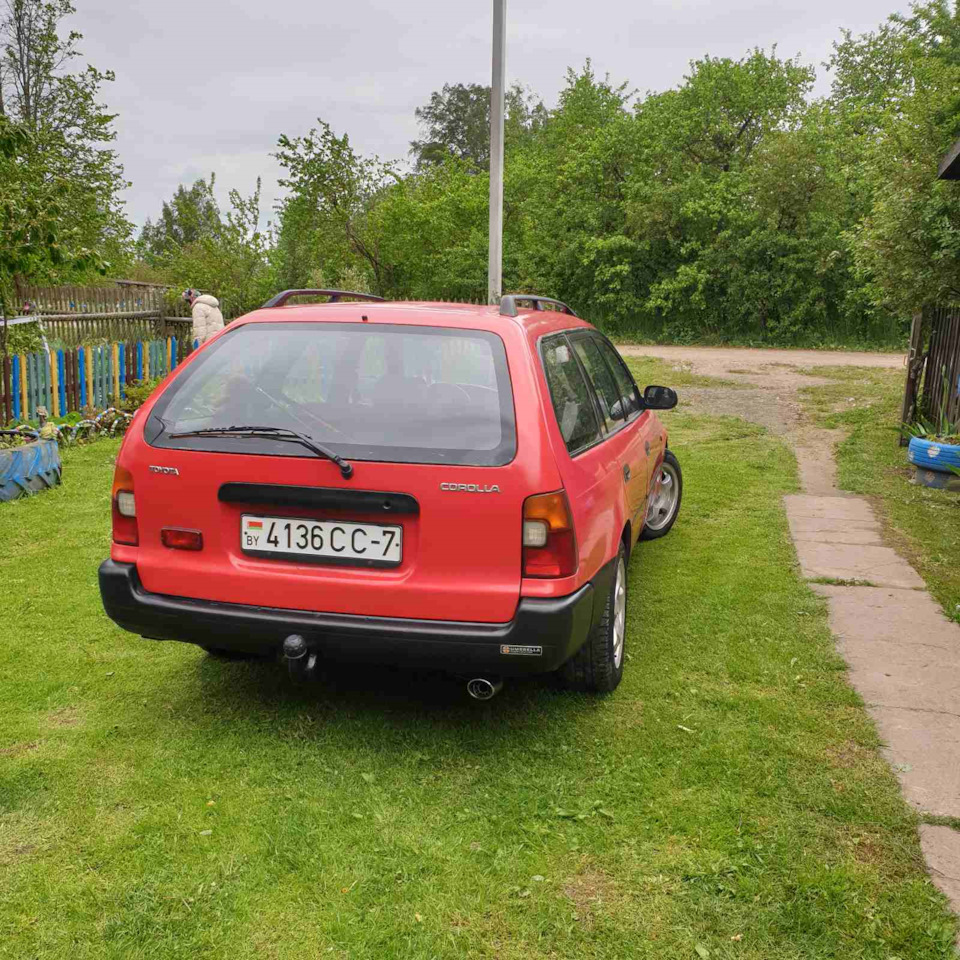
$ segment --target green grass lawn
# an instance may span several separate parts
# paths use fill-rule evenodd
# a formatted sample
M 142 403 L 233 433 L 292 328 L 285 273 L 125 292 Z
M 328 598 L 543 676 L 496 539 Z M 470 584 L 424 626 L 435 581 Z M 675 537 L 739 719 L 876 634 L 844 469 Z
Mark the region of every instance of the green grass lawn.
M 960 621 L 960 494 L 930 489 L 909 482 L 914 472 L 907 460 L 907 451 L 897 443 L 904 382 L 904 371 L 825 367 L 804 371 L 834 380 L 834 384 L 802 390 L 807 405 L 818 425 L 848 430 L 848 436 L 838 449 L 838 484 L 844 489 L 871 497 L 883 519 L 888 541 L 914 565 L 948 615 Z
M 798 577 L 780 498 L 796 486 L 794 460 L 784 445 L 737 420 L 695 418 L 671 414 L 672 443 L 686 471 L 685 508 L 671 537 L 642 546 L 632 562 L 627 671 L 622 687 L 607 699 L 561 693 L 548 680 L 511 683 L 489 704 L 467 701 L 459 684 L 386 672 L 336 672 L 318 685 L 294 689 L 279 666 L 221 663 L 190 646 L 143 641 L 119 631 L 101 613 L 95 571 L 108 549 L 108 497 L 115 443 L 106 441 L 67 453 L 64 488 L 0 508 L 0 685 L 0 956 L 22 958 L 502 958 L 930 958 L 951 956 L 955 924 L 923 870 L 915 822 L 877 748 L 877 737 L 834 652 L 822 603 Z

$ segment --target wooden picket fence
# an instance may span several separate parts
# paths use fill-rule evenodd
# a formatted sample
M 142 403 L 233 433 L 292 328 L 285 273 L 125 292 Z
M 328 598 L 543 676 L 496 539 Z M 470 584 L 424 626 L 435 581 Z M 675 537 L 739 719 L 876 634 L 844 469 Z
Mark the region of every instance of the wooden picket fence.
M 163 336 L 163 318 L 167 304 L 166 289 L 157 285 L 138 284 L 128 281 L 116 281 L 112 286 L 34 285 L 21 282 L 17 283 L 17 295 L 22 301 L 22 308 L 41 319 L 45 334 L 49 340 L 66 347 L 123 340 L 147 340 Z
M 21 280 L 16 283 L 17 310 L 37 318 L 49 343 L 67 349 L 94 344 L 109 344 L 114 342 L 149 341 L 174 336 L 184 344 L 189 334 L 190 308 L 180 297 L 170 295 L 170 289 L 164 285 L 125 280 L 116 280 L 104 285 L 41 285 L 27 284 Z
M 24 303 L 29 303 L 33 312 L 48 315 L 63 315 L 143 312 L 163 313 L 168 289 L 165 285 L 123 280 L 117 280 L 97 285 L 39 285 L 16 281 L 16 296 Z
M 907 375 L 901 418 L 903 423 L 913 423 L 920 416 L 936 422 L 942 410 L 950 422 L 960 422 L 960 310 L 956 307 L 926 307 L 913 316 L 907 361 Z M 906 435 L 901 435 L 901 445 L 906 445 L 909 439 Z
M 177 338 L 172 336 L 165 339 L 141 340 L 60 349 L 14 356 L 4 362 L 0 382 L 0 421 L 13 422 L 23 419 L 36 420 L 38 407 L 45 407 L 49 416 L 56 418 L 88 408 L 101 409 L 114 405 L 126 395 L 126 386 L 136 381 L 164 376 L 176 367 L 183 357 L 196 344 L 189 344 L 186 352 Z

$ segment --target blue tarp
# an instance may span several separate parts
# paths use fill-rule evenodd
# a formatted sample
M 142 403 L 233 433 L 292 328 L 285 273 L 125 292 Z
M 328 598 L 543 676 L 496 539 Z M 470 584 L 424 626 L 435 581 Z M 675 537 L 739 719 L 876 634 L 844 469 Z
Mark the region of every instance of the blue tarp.
M 57 440 L 38 440 L 19 447 L 9 448 L 0 448 L 0 501 L 11 500 L 23 495 L 37 492 L 56 485 L 61 481 L 61 462 Z

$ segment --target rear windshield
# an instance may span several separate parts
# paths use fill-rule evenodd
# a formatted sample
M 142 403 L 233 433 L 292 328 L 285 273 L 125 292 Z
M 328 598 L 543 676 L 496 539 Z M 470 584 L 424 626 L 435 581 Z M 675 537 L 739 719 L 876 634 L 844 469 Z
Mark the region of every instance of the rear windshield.
M 300 323 L 245 324 L 222 336 L 176 380 L 155 405 L 146 432 L 148 442 L 157 447 L 309 457 L 303 447 L 261 438 L 174 438 L 169 435 L 213 427 L 246 426 L 280 427 L 304 433 L 347 459 L 489 466 L 507 464 L 516 453 L 515 416 L 503 341 L 494 333 L 444 328 L 376 324 Z

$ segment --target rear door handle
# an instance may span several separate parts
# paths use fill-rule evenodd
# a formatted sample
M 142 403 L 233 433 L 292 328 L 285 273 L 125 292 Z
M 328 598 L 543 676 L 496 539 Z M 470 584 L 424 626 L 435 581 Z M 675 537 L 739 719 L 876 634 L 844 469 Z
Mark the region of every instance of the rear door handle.
M 629 464 L 623 464 L 623 474 L 625 482 L 629 482 L 631 476 L 631 472 Z

